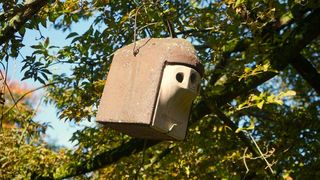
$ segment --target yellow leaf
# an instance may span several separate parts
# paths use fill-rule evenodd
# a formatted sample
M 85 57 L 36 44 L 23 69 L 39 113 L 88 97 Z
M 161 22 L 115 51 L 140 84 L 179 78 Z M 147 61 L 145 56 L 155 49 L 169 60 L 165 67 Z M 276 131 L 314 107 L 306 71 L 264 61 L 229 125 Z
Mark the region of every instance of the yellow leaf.
M 281 105 L 283 105 L 283 101 L 281 100 L 276 99 L 275 98 L 274 103 Z
M 244 72 L 247 73 L 251 72 L 253 70 L 251 68 L 247 67 L 245 67 Z
M 279 94 L 279 98 L 282 98 L 288 96 L 295 96 L 296 94 L 296 92 L 292 90 L 288 90 L 287 92 L 282 92 Z
M 263 109 L 262 108 L 264 104 L 264 101 L 262 101 L 258 103 L 257 106 L 259 109 Z
M 263 65 L 263 71 L 265 71 L 265 72 L 269 70 L 270 64 L 271 63 L 267 63 Z

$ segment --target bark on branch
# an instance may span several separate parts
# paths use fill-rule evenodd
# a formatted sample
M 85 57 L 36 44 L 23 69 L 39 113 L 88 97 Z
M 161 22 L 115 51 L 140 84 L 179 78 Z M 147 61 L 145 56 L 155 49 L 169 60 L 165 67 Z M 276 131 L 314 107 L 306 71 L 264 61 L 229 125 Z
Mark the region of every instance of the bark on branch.
M 13 38 L 14 38 L 14 34 L 21 29 L 22 26 L 36 14 L 40 11 L 42 7 L 46 5 L 49 1 L 50 0 L 36 0 L 24 5 L 25 6 L 15 14 L 11 19 L 7 21 L 5 25 L 0 31 L 0 46 L 4 43 L 8 41 Z
M 271 64 L 274 69 L 281 71 L 294 59 L 299 56 L 301 50 L 309 44 L 320 35 L 320 29 L 318 28 L 320 25 L 320 9 L 315 9 L 310 15 L 305 18 L 305 21 L 295 28 L 292 32 L 289 39 L 287 39 L 285 43 L 281 43 L 275 47 L 273 52 L 269 56 L 271 59 Z M 236 78 L 233 82 L 228 82 L 225 86 L 225 91 L 221 94 L 211 98 L 219 102 L 217 104 L 224 104 L 228 102 L 232 99 L 254 88 L 270 79 L 278 73 L 268 71 L 251 77 L 245 80 L 239 81 Z
M 276 69 L 281 70 L 285 68 L 289 63 L 289 61 L 295 57 L 300 51 L 320 34 L 320 29 L 318 28 L 320 25 L 320 10 L 315 10 L 300 24 L 293 30 L 291 35 L 285 43 L 281 43 L 275 47 L 273 52 L 268 56 L 272 58 L 272 64 Z M 95 156 L 92 160 L 81 163 L 80 165 L 75 167 L 67 174 L 59 175 L 59 179 L 62 178 L 70 177 L 89 172 L 106 166 L 116 162 L 123 157 L 142 151 L 144 142 L 143 140 L 133 139 L 128 142 L 110 151 L 105 152 Z M 240 95 L 249 91 L 250 90 L 255 88 L 278 74 L 274 72 L 265 72 L 254 76 L 250 77 L 243 81 L 236 80 L 227 84 L 224 92 L 208 99 L 209 102 L 216 103 L 218 107 L 223 105 Z M 193 113 L 190 123 L 195 123 L 204 116 L 214 112 L 207 106 L 206 102 L 202 101 L 195 106 L 198 111 Z M 148 141 L 146 148 L 157 144 L 160 141 Z M 229 126 L 234 126 L 233 122 L 228 121 L 225 123 L 229 123 Z M 240 139 L 247 141 L 247 138 L 242 138 L 240 134 Z
M 72 171 L 63 171 L 61 172 L 66 172 L 66 174 L 59 174 L 54 175 L 55 180 L 56 179 L 63 179 L 68 178 L 79 175 L 99 169 L 104 167 L 109 164 L 111 164 L 117 161 L 121 158 L 128 156 L 132 154 L 137 153 L 143 150 L 144 146 L 145 140 L 141 139 L 137 139 L 136 138 L 132 139 L 128 142 L 116 148 L 109 151 L 104 152 L 87 161 L 85 161 L 77 165 L 77 168 L 73 169 L 72 167 L 64 167 L 71 170 Z M 159 143 L 161 141 L 151 140 L 147 140 L 146 145 L 145 143 L 145 148 L 148 148 Z
M 311 63 L 307 59 L 300 55 L 299 55 L 293 59 L 292 60 L 290 63 L 295 70 L 307 81 L 309 85 L 313 87 L 316 92 L 320 95 L 320 74 Z

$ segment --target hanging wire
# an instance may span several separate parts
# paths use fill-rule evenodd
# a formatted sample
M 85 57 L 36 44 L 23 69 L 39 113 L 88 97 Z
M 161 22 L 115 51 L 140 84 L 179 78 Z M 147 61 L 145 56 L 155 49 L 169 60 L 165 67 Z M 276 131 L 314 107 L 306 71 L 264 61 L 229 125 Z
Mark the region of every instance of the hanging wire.
M 134 39 L 133 43 L 134 41 L 133 51 L 133 55 L 136 56 L 139 52 L 139 48 L 136 48 L 137 31 L 138 30 L 137 25 L 137 18 L 139 11 L 140 10 L 142 6 L 139 6 L 136 11 L 135 15 L 134 24 Z
M 137 24 L 137 22 L 138 14 L 140 10 L 143 6 L 144 5 L 140 5 L 136 10 L 135 14 L 134 23 L 134 27 L 133 44 L 133 55 L 135 56 L 139 53 L 139 49 L 145 45 L 151 38 L 143 45 L 137 48 L 137 44 L 136 44 L 138 33 L 141 29 L 150 25 L 156 24 L 158 23 L 151 23 L 147 25 L 142 28 L 138 29 Z M 172 38 L 176 38 L 176 32 L 175 34 L 173 25 L 168 18 L 169 17 L 164 16 L 163 18 L 163 22 L 165 26 L 166 26 L 170 37 Z M 156 5 L 156 8 L 161 11 L 161 7 L 160 9 L 159 5 Z M 154 3 L 158 3 L 160 1 L 158 0 Z M 135 0 L 134 2 L 138 5 L 138 4 Z
M 151 39 L 150 37 L 144 44 L 143 44 L 138 47 L 137 46 L 136 44 L 137 40 L 138 33 L 141 29 L 146 27 L 150 25 L 155 25 L 151 23 L 151 24 L 144 26 L 138 29 L 137 24 L 137 18 L 139 11 L 143 5 L 142 5 L 138 7 L 136 11 L 134 25 L 134 33 L 133 48 L 133 55 L 135 56 L 139 53 L 139 49 L 146 45 Z
M 141 163 L 138 168 L 135 175 L 135 180 L 139 179 L 138 178 L 139 173 L 140 171 L 143 167 L 144 166 L 145 154 L 147 142 L 149 140 L 145 139 L 144 138 L 143 152 L 142 150 L 143 155 L 142 153 L 142 159 Z
M 168 19 L 164 20 L 166 21 L 167 27 L 168 30 L 171 38 L 175 38 L 176 35 L 173 34 L 173 29 L 171 28 L 173 28 L 171 23 Z

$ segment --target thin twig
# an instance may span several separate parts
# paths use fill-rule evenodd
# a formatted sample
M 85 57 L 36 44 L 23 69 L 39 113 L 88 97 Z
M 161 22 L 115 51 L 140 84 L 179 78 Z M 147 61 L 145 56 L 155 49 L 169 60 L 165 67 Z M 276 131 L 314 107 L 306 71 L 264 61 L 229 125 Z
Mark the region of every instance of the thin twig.
M 253 160 L 259 159 L 263 159 L 263 155 L 265 158 L 268 158 L 272 156 L 275 150 L 273 147 L 273 150 L 270 151 L 272 152 L 266 151 L 267 152 L 262 155 L 256 157 L 252 157 L 246 156 L 246 158 Z
M 246 170 L 246 175 L 249 171 L 249 169 L 246 162 L 246 153 L 248 149 L 247 147 L 246 147 L 243 154 L 243 160 Z
M 237 137 L 238 137 L 247 145 L 249 149 L 253 154 L 255 156 L 259 156 L 259 152 L 257 151 L 255 147 L 251 142 L 251 140 L 247 137 L 245 133 L 241 131 L 237 133 L 235 133 L 238 128 L 238 126 L 230 119 L 219 109 L 215 103 L 211 103 L 206 100 L 206 103 L 207 105 L 214 114 L 220 119 L 229 127 L 230 127 Z M 204 94 L 204 99 L 208 99 L 210 98 L 206 98 Z
M 0 132 L 2 132 L 2 125 L 4 114 L 4 108 L 5 100 L 4 95 L 5 91 L 4 93 L 5 87 L 4 89 L 4 84 L 3 82 L 1 86 L 0 84 L 0 95 L 1 107 L 1 111 L 0 126 Z M 0 80 L 3 81 L 3 78 Z
M 255 156 L 262 156 L 262 158 L 266 163 L 272 174 L 274 174 L 274 172 L 270 164 L 267 160 L 263 153 L 261 151 L 259 147 L 256 143 L 256 142 L 250 134 L 248 133 L 245 134 L 246 131 L 241 131 L 237 133 L 236 133 L 239 137 L 241 139 L 248 145 L 249 149 L 254 155 Z M 218 108 L 214 103 L 211 103 L 211 104 L 207 102 L 207 104 L 212 111 L 213 112 L 223 121 L 235 132 L 237 130 L 237 126 Z M 250 139 L 249 140 L 246 134 L 248 134 Z M 251 142 L 251 140 L 253 142 L 253 146 Z
M 7 82 L 5 81 L 4 83 L 8 90 L 10 96 L 13 102 L 16 103 L 15 99 L 11 90 Z M 4 77 L 1 71 L 0 70 L 0 74 L 2 78 Z M 17 104 L 16 105 L 16 107 L 18 108 L 19 112 L 20 110 Z
M 49 83 L 51 84 L 46 84 L 42 86 L 39 87 L 27 92 L 18 98 L 16 102 L 15 101 L 14 105 L 9 108 L 3 115 L 3 116 L 10 112 L 17 104 L 19 102 L 24 99 L 24 97 L 28 95 L 29 94 L 44 88 L 55 84 L 57 83 Z
M 217 31 L 213 31 L 217 28 L 213 27 L 207 27 L 209 28 L 197 29 L 190 29 L 182 31 L 176 32 L 177 35 L 194 33 L 198 33 L 211 32 L 219 32 Z
M 1 61 L 1 66 L 2 64 L 4 71 L 5 69 L 5 76 L 3 75 L 1 71 L 0 70 L 1 76 L 1 84 L 2 82 L 0 92 L 1 108 L 1 112 L 0 127 L 0 133 L 2 130 L 2 126 L 4 114 L 5 98 L 5 87 L 7 75 L 8 65 L 8 58 L 7 60 L 7 64 L 6 68 L 2 62 Z
M 30 118 L 34 117 L 35 113 L 39 111 L 38 110 L 42 102 L 43 98 L 43 96 L 42 96 L 39 101 L 36 107 L 33 111 L 31 115 L 26 118 L 26 119 L 28 122 L 22 133 L 18 142 L 19 146 L 20 145 L 27 130 L 30 124 L 29 119 L 32 119 Z
M 153 22 L 155 23 L 150 23 L 145 25 L 141 27 L 137 30 L 138 33 L 142 30 L 150 26 L 158 24 L 158 22 Z
M 162 19 L 164 25 L 167 29 L 167 31 L 168 31 L 171 38 L 176 38 L 177 36 L 174 29 L 174 24 L 172 23 L 171 22 L 164 12 L 162 11 L 164 11 L 161 6 L 162 5 L 158 4 L 156 6 L 159 11 L 163 13 Z
M 0 45 L 2 45 L 7 42 L 11 39 L 14 38 L 14 34 L 29 20 L 36 14 L 40 11 L 42 7 L 51 2 L 48 0 L 34 0 L 29 3 L 25 4 L 23 7 L 23 11 L 22 11 L 18 13 L 12 18 L 10 20 L 8 19 L 7 23 L 1 28 L 0 33 Z M 9 22 L 13 21 L 16 23 L 11 23 Z
M 254 139 L 251 135 L 250 133 L 247 133 L 256 147 L 262 157 L 266 163 L 268 168 L 269 168 L 272 174 L 274 174 L 274 172 L 271 166 L 271 165 L 265 157 L 261 150 Z
M 10 96 L 13 102 L 16 103 L 16 101 L 10 88 L 8 84 L 7 83 L 6 81 L 5 84 L 8 90 Z M 16 105 L 16 107 L 18 108 L 19 112 L 20 110 L 17 104 Z

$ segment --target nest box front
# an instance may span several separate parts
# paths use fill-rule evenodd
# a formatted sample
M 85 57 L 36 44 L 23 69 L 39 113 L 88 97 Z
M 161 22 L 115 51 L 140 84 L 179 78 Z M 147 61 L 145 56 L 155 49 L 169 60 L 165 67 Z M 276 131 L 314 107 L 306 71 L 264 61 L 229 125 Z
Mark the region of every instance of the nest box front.
M 185 137 L 192 104 L 199 91 L 201 77 L 203 72 L 203 67 L 196 56 L 194 47 L 187 41 L 183 39 L 171 38 L 153 38 L 151 39 L 144 39 L 136 42 L 136 45 L 131 44 L 116 51 L 109 71 L 96 118 L 97 122 L 135 137 L 150 139 L 183 140 Z M 137 54 L 133 55 L 134 46 L 139 50 Z

